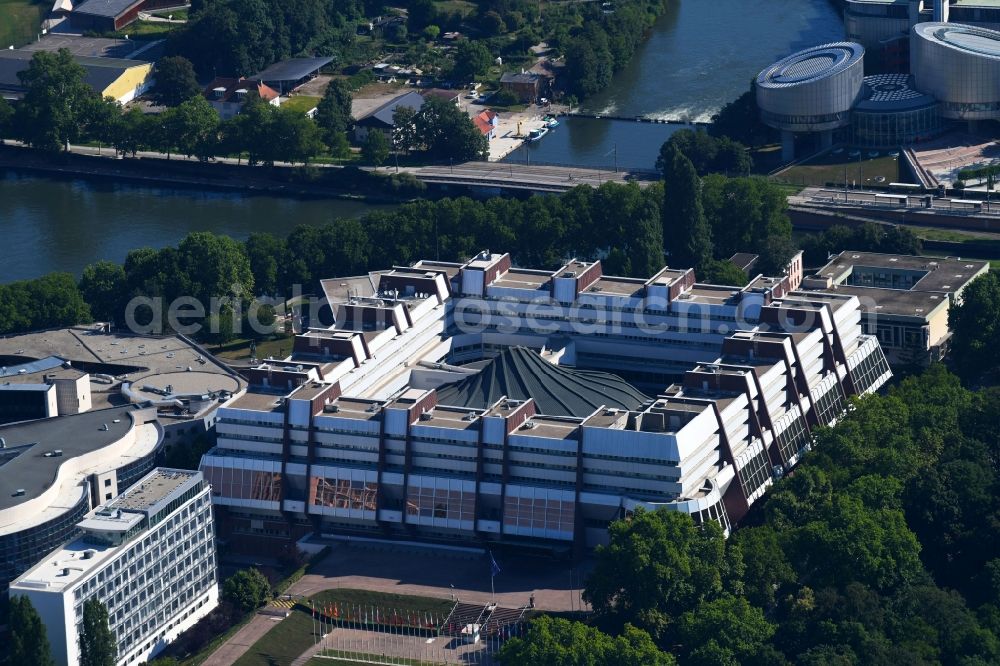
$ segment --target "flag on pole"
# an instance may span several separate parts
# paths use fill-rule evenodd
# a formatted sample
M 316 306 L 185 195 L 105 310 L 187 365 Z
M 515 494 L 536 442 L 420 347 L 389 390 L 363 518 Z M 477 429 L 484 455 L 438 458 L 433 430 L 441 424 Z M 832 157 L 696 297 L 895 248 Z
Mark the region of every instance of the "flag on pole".
M 491 577 L 494 577 L 499 574 L 501 570 L 494 557 L 491 551 L 489 551 L 490 562 L 491 572 Z

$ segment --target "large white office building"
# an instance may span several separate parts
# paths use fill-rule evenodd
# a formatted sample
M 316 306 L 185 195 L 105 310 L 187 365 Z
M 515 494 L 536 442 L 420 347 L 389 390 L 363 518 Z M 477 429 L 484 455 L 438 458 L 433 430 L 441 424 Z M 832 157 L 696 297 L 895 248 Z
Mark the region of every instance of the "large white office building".
M 863 334 L 857 296 L 799 292 L 800 264 L 781 278 L 757 277 L 744 288 L 697 284 L 693 270 L 664 269 L 648 280 L 603 275 L 600 262 L 571 262 L 555 272 L 513 268 L 509 255 L 484 252 L 466 263 L 421 262 L 355 279 L 329 280 L 324 285 L 336 324 L 298 335 L 292 356 L 251 369 L 248 393 L 218 410 L 217 446 L 202 458 L 201 469 L 210 482 L 223 536 L 233 547 L 259 547 L 263 539 L 289 542 L 308 533 L 483 542 L 503 541 L 573 552 L 605 540 L 607 523 L 641 507 L 683 511 L 700 521 L 716 520 L 727 530 L 808 447 L 810 430 L 836 420 L 848 396 L 877 390 L 891 375 L 876 338 Z
M 130 490 L 101 506 L 78 523 L 81 537 L 60 547 L 11 583 L 10 594 L 28 596 L 44 623 L 56 663 L 62 666 L 75 666 L 80 663 L 79 633 L 82 623 L 84 602 L 96 597 L 108 608 L 110 628 L 117 641 L 119 666 L 144 663 L 218 605 L 214 528 L 209 487 L 200 472 L 158 468 L 137 482 Z

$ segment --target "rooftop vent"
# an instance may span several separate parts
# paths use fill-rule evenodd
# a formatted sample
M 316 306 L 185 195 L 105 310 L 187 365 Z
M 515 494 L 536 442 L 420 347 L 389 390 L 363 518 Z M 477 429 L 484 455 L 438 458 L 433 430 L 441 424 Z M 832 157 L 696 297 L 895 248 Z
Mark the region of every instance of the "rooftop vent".
M 522 428 L 526 430 L 534 429 L 535 425 L 535 423 L 531 421 L 527 421 L 523 424 Z
M 335 404 L 329 404 L 324 407 L 324 411 L 328 413 L 335 413 L 339 412 L 339 406 Z
M 419 417 L 421 421 L 428 421 L 432 419 L 433 415 L 428 411 L 423 411 L 420 415 L 420 417 Z
M 13 497 L 18 497 L 25 496 L 26 494 L 26 490 L 22 488 L 20 488 L 15 490 L 12 494 Z

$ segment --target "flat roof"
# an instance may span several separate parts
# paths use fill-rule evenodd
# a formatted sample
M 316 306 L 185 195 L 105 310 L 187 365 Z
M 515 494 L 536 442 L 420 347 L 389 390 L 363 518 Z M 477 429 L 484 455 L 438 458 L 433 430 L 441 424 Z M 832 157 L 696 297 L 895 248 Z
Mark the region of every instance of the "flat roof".
M 861 311 L 867 313 L 924 318 L 939 307 L 949 303 L 949 297 L 947 293 L 918 290 L 908 290 L 842 285 L 837 285 L 831 291 L 853 295 L 859 298 Z
M 277 393 L 269 393 L 252 390 L 249 390 L 226 406 L 235 409 L 243 409 L 264 412 L 270 412 L 281 411 L 283 399 L 287 392 Z
M 585 289 L 583 293 L 610 293 L 623 296 L 635 296 L 640 295 L 644 288 L 646 281 L 638 278 L 627 278 L 602 276 L 593 284 Z
M 127 406 L 0 426 L 0 437 L 4 438 L 6 450 L 25 448 L 15 457 L 0 465 L 0 510 L 16 506 L 37 497 L 55 482 L 60 466 L 70 459 L 105 447 L 122 438 L 133 426 L 134 406 Z M 60 449 L 63 455 L 57 457 L 44 455 Z M 25 495 L 13 496 L 16 489 L 24 489 Z M 101 429 L 106 423 L 108 430 Z
M 93 374 L 107 374 L 132 384 L 132 389 L 138 400 L 161 399 L 168 384 L 174 394 L 202 394 L 226 391 L 235 394 L 247 386 L 245 381 L 214 358 L 177 336 L 146 336 L 115 332 L 103 333 L 98 326 L 78 326 L 0 337 L 0 365 L 12 366 L 52 357 L 68 360 L 73 368 Z M 110 406 L 112 398 L 117 399 L 120 393 L 116 385 L 100 384 L 101 392 L 92 391 L 94 407 Z M 147 386 L 156 390 L 144 391 Z
M 124 13 L 133 7 L 140 4 L 144 0 L 87 0 L 81 4 L 75 6 L 71 13 L 74 14 L 83 14 L 114 18 Z
M 538 289 L 547 284 L 552 278 L 552 273 L 547 271 L 531 270 L 527 269 L 511 268 L 492 283 L 492 286 L 511 288 L 528 289 Z
M 275 63 L 250 78 L 266 81 L 295 81 L 309 76 L 334 60 L 332 57 L 311 57 L 309 58 L 292 58 Z
M 141 512 L 147 511 L 167 498 L 186 482 L 200 474 L 198 471 L 161 468 L 157 468 L 124 493 L 105 505 L 106 509 L 110 510 L 119 509 L 124 511 Z
M 834 282 L 845 280 L 856 267 L 871 270 L 903 271 L 924 274 L 909 290 L 914 291 L 955 292 L 961 290 L 968 282 L 989 269 L 989 261 L 932 257 L 916 255 L 897 255 L 852 251 L 848 250 L 842 252 L 825 266 L 816 272 L 817 276 L 833 278 Z

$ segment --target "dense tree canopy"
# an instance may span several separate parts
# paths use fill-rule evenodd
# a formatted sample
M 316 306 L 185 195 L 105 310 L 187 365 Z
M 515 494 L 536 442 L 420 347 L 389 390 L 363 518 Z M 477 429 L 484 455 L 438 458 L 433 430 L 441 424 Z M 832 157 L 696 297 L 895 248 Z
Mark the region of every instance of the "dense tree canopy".
M 720 173 L 731 176 L 748 176 L 752 161 L 746 146 L 727 137 L 717 137 L 705 131 L 697 130 L 683 129 L 672 134 L 662 147 L 656 163 L 657 169 L 664 171 L 672 159 L 672 147 L 675 147 L 690 160 L 698 174 Z
M 244 612 L 249 612 L 261 607 L 270 599 L 271 587 L 266 577 L 257 568 L 250 568 L 240 570 L 225 580 L 222 590 L 222 594 L 224 598 L 240 607 Z
M 920 375 L 907 378 L 884 394 L 853 399 L 847 412 L 834 427 L 818 429 L 813 449 L 791 475 L 778 482 L 727 541 L 713 522 L 698 528 L 687 514 L 640 511 L 610 526 L 608 546 L 600 548 L 584 594 L 596 611 L 595 623 L 615 635 L 630 623 L 649 630 L 660 649 L 670 649 L 682 666 L 728 664 L 878 664 L 992 664 L 1000 661 L 1000 443 L 997 426 L 1000 409 L 1000 388 L 971 392 L 941 366 L 935 365 Z M 596 630 L 567 626 L 555 631 L 550 622 L 513 643 L 512 655 L 572 656 L 560 636 L 574 636 L 588 646 Z
M 67 273 L 51 273 L 37 279 L 13 282 L 0 286 L 0 334 L 18 333 L 33 330 L 73 325 L 91 321 L 91 310 L 81 294 L 74 277 Z
M 181 56 L 167 56 L 157 61 L 155 75 L 155 85 L 152 92 L 154 100 L 159 104 L 167 106 L 178 106 L 183 102 L 200 94 L 201 90 L 193 66 L 189 60 Z
M 976 380 L 986 375 L 994 375 L 1000 367 L 1000 274 L 992 271 L 974 280 L 964 289 L 962 303 L 952 306 L 949 312 L 949 326 L 954 332 L 954 358 L 957 370 L 967 379 Z
M 506 643 L 498 655 L 504 664 L 560 666 L 673 666 L 676 662 L 673 656 L 658 649 L 647 633 L 627 624 L 620 636 L 612 637 L 582 623 L 544 616 L 531 624 L 527 636 L 513 639 Z
M 55 53 L 39 51 L 34 54 L 27 69 L 17 74 L 26 90 L 23 100 L 17 105 L 14 122 L 16 137 L 37 148 L 52 151 L 63 149 L 68 143 L 77 141 L 83 134 L 88 112 L 98 94 L 84 82 L 85 69 L 76 62 L 68 49 L 61 49 Z

